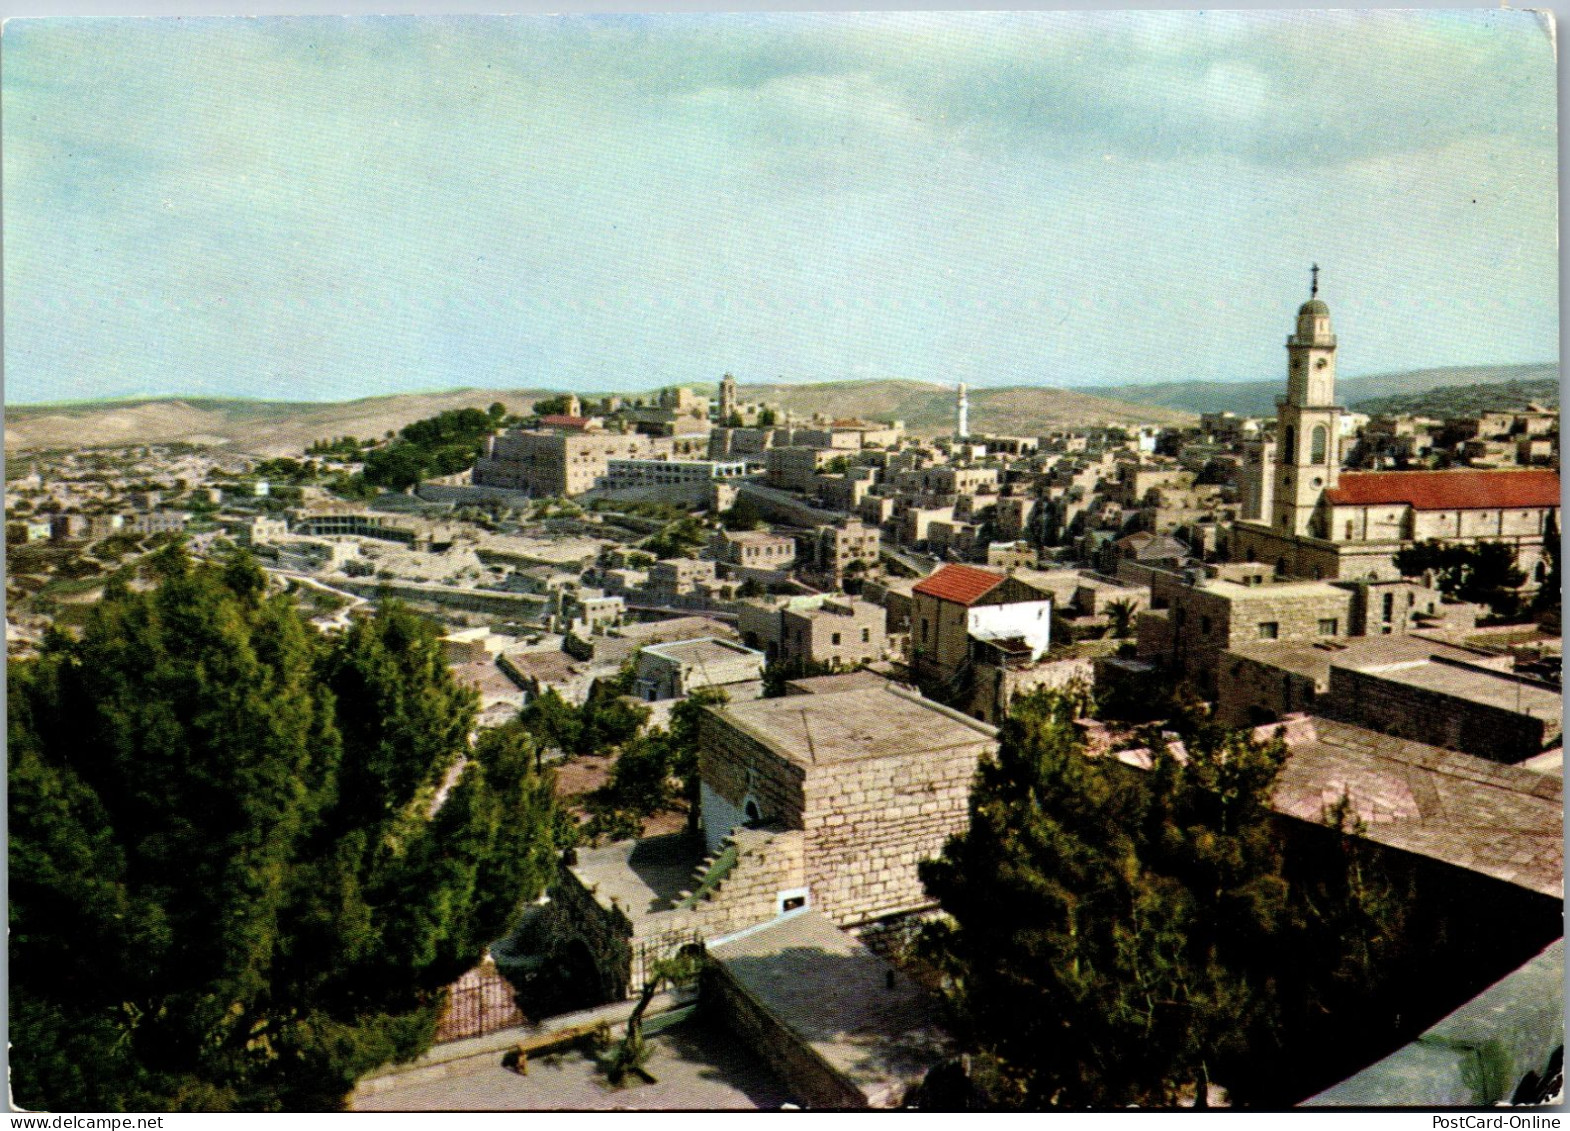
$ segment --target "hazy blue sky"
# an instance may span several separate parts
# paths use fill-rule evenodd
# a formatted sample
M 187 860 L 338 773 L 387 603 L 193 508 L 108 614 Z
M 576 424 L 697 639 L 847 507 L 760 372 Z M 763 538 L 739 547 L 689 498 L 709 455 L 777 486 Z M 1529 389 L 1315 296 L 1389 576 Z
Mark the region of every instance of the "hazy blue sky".
M 5 399 L 16 402 L 167 393 L 321 400 L 455 386 L 636 389 L 680 381 L 868 378 L 1064 385 L 1281 376 L 1291 318 L 1319 261 L 1347 375 L 1447 364 L 1551 361 L 1558 357 L 1554 65 L 1548 36 L 1531 14 L 1494 12 L 1080 13 L 11 21 L 4 30 Z

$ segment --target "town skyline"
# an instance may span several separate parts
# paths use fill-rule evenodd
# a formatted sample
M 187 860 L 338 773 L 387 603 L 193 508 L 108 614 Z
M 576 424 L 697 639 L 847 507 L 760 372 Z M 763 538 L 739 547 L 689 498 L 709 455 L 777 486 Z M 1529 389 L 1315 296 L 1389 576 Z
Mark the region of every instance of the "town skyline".
M 460 387 L 580 388 L 624 393 L 736 374 L 744 383 L 882 379 L 1071 387 L 1279 377 L 1281 312 L 1303 301 L 1314 261 L 1347 346 L 1342 376 L 1557 359 L 1554 67 L 1547 33 L 1530 12 L 1225 13 L 1175 12 L 462 18 L 13 20 L 6 35 L 7 402 L 15 404 L 165 395 L 324 401 Z

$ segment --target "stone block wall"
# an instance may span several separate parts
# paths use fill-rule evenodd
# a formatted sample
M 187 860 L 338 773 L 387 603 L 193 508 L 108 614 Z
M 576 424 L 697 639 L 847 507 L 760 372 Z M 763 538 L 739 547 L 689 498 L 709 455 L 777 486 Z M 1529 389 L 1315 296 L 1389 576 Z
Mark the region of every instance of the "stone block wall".
M 980 756 L 993 745 L 978 735 L 978 742 L 923 756 L 858 759 L 817 766 L 807 775 L 804 819 L 807 877 L 815 906 L 838 926 L 850 926 L 883 916 L 920 909 L 932 903 L 922 887 L 917 870 L 919 862 L 939 854 L 946 840 L 966 827 L 970 788 Z
M 699 722 L 699 779 L 737 811 L 743 811 L 747 800 L 756 801 L 759 820 L 786 828 L 802 828 L 805 769 L 778 755 L 761 739 L 748 734 L 743 726 L 730 720 L 722 720 L 710 709 Z M 719 838 L 709 837 L 712 844 Z
M 737 848 L 738 858 L 734 868 L 706 898 L 700 898 L 692 909 L 673 911 L 671 928 L 712 940 L 773 919 L 780 913 L 779 894 L 807 887 L 804 838 L 801 830 L 738 828 L 725 842 Z
M 705 971 L 700 998 L 704 1010 L 724 1019 L 725 1024 L 740 1038 L 742 1043 L 769 1064 L 780 1077 L 788 1081 L 797 1101 L 805 1106 L 822 1109 L 863 1109 L 867 1107 L 866 1098 L 819 1058 L 798 1038 L 766 1010 L 719 964 L 713 964 Z
M 1498 762 L 1516 763 L 1543 751 L 1546 740 L 1559 737 L 1559 722 L 1552 719 L 1553 731 L 1547 731 L 1550 721 L 1381 677 L 1378 672 L 1367 672 L 1331 665 L 1328 695 L 1321 705 L 1321 712 L 1329 717 L 1410 740 L 1446 747 Z M 1514 678 L 1505 673 L 1490 673 L 1479 678 Z

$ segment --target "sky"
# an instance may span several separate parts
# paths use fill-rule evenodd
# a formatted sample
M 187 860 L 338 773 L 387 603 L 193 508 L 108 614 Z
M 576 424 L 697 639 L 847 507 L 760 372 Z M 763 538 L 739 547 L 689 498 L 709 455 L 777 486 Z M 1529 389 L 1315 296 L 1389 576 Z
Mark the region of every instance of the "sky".
M 634 391 L 681 382 L 868 379 L 1072 386 L 1281 377 L 1286 336 L 1318 262 L 1346 376 L 1428 367 L 1556 361 L 1558 354 L 1555 72 L 1549 31 L 1529 12 L 1075 12 L 10 20 L 0 41 L 0 145 L 3 149 L 5 401 L 15 404 L 163 394 L 321 401 L 456 387 Z

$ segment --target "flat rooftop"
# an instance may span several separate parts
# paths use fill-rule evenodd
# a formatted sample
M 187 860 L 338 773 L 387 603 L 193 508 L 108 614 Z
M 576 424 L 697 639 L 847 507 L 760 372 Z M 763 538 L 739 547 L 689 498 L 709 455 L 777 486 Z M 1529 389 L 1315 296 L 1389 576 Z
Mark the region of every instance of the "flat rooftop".
M 1284 724 L 1290 753 L 1277 780 L 1272 805 L 1277 811 L 1316 823 L 1345 793 L 1365 825 L 1363 836 L 1372 841 L 1474 871 L 1558 900 L 1563 894 L 1563 808 L 1561 779 L 1317 717 L 1296 717 Z M 1277 726 L 1258 728 L 1261 737 L 1275 734 Z
M 686 665 L 696 665 L 730 663 L 739 659 L 750 658 L 764 659 L 763 654 L 739 644 L 714 638 L 691 639 L 646 646 L 641 650 L 646 654 L 658 656 Z
M 898 756 L 911 757 L 995 740 L 996 729 L 887 683 L 882 687 L 867 687 L 820 694 L 760 700 L 721 707 L 719 714 L 755 736 L 786 758 L 803 766 L 863 759 Z
M 1383 666 L 1361 666 L 1361 670 L 1387 680 L 1499 709 L 1521 713 L 1556 722 L 1562 716 L 1562 698 L 1558 691 L 1507 673 L 1425 659 L 1420 661 Z
M 1327 687 L 1331 665 L 1367 670 L 1385 665 L 1421 661 L 1435 655 L 1508 671 L 1510 659 L 1415 636 L 1369 636 L 1320 641 L 1291 641 L 1248 643 L 1229 649 L 1230 653 L 1312 679 L 1320 689 Z
M 786 682 L 787 695 L 809 694 L 813 695 L 828 694 L 859 689 L 880 689 L 892 681 L 874 671 L 859 670 L 851 672 L 831 675 L 805 677 Z
M 1278 582 L 1273 581 L 1250 585 L 1218 578 L 1205 578 L 1197 588 L 1201 591 L 1208 591 L 1235 601 L 1263 600 L 1294 596 L 1321 595 L 1332 597 L 1345 598 L 1349 596 L 1348 591 L 1329 582 L 1312 580 Z
M 930 1002 L 915 985 L 814 909 L 777 919 L 766 926 L 710 948 L 710 954 L 740 989 L 840 1078 L 859 1090 L 873 1107 L 897 1106 L 907 1089 L 922 1080 L 928 1070 L 952 1053 L 951 1041 L 938 1024 Z
M 668 915 L 678 894 L 692 888 L 694 871 L 702 861 L 702 845 L 684 833 L 673 833 L 662 836 L 616 842 L 596 849 L 579 849 L 570 870 L 603 907 L 615 902 L 632 922 L 635 936 L 644 934 L 644 926 L 661 915 Z

